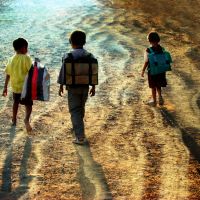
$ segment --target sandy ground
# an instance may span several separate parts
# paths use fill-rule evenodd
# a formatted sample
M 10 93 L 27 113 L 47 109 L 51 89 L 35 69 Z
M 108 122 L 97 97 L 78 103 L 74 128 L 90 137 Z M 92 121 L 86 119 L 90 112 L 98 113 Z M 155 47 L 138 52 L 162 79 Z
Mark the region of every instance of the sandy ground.
M 143 1 L 123 1 L 123 3 L 113 0 L 104 3 L 113 8 L 113 16 L 105 16 L 106 20 L 103 28 L 107 31 L 116 32 L 121 38 L 120 42 L 129 53 L 129 58 L 124 66 L 119 70 L 103 66 L 102 67 L 106 75 L 105 81 L 98 86 L 96 97 L 90 98 L 87 104 L 85 121 L 86 127 L 87 144 L 83 147 L 73 145 L 70 118 L 67 107 L 66 98 L 61 98 L 57 96 L 58 87 L 54 80 L 51 88 L 52 98 L 50 103 L 36 102 L 31 122 L 34 128 L 30 135 L 25 132 L 23 122 L 23 108 L 20 109 L 17 127 L 10 127 L 11 111 L 11 103 L 10 99 L 0 113 L 1 132 L 0 149 L 0 182 L 1 188 L 0 199 L 18 199 L 57 200 L 61 199 L 72 200 L 82 199 L 87 200 L 97 199 L 142 200 L 170 199 L 179 200 L 200 200 L 200 114 L 199 110 L 200 104 L 199 53 L 200 29 L 198 23 L 200 16 L 198 10 L 200 1 L 162 1 Z M 151 29 L 155 29 L 161 34 L 162 44 L 172 53 L 174 62 L 173 71 L 168 74 L 168 87 L 164 90 L 165 106 L 153 108 L 142 103 L 149 98 L 150 91 L 147 85 L 147 80 L 140 77 L 143 60 L 143 51 L 148 46 L 146 35 Z M 52 77 L 57 77 L 57 72 L 51 70 Z

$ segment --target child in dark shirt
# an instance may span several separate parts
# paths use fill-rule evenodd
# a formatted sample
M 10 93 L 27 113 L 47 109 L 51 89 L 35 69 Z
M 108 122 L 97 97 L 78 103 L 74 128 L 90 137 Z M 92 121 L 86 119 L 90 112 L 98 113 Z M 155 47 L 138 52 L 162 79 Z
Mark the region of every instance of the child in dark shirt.
M 75 140 L 73 140 L 73 143 L 83 145 L 85 140 L 84 121 L 83 121 L 85 113 L 85 104 L 87 100 L 88 96 L 88 92 L 91 96 L 95 96 L 95 85 L 90 85 L 93 86 L 89 89 L 89 85 L 85 84 L 87 85 L 75 85 L 71 86 L 71 85 L 67 86 L 68 94 L 68 105 L 72 123 L 73 129 L 75 133 Z M 86 41 L 86 35 L 84 32 L 80 31 L 74 31 L 71 35 L 69 40 L 73 50 L 72 49 L 71 54 L 75 60 L 86 56 L 89 55 L 93 56 L 92 54 L 86 51 L 83 47 L 85 45 Z M 65 54 L 62 59 L 63 61 L 62 65 L 58 79 L 58 83 L 60 84 L 59 95 L 62 96 L 63 90 L 63 86 L 66 85 L 65 79 L 66 75 L 64 72 L 65 64 L 65 60 L 68 58 L 69 54 Z

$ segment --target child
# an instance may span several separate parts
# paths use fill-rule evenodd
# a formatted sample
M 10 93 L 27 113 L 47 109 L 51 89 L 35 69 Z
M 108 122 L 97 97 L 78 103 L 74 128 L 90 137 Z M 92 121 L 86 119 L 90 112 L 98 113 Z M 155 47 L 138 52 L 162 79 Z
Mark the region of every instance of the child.
M 71 53 L 65 54 L 62 60 L 62 65 L 60 73 L 58 79 L 58 83 L 60 84 L 59 95 L 62 96 L 63 90 L 63 85 L 67 85 L 68 95 L 68 103 L 69 111 L 71 115 L 71 119 L 73 128 L 73 130 L 75 133 L 75 140 L 73 140 L 73 143 L 83 145 L 85 140 L 84 125 L 84 120 L 83 122 L 85 111 L 85 104 L 88 97 L 88 91 L 91 96 L 95 96 L 95 85 L 93 85 L 89 92 L 89 85 L 91 85 L 92 84 L 75 84 L 69 85 L 65 79 L 66 75 L 65 69 L 67 60 L 69 60 L 69 57 L 73 57 L 71 62 L 75 62 L 75 60 L 79 60 L 79 64 L 80 64 L 80 60 L 87 56 L 91 55 L 94 61 L 94 57 L 83 48 L 86 42 L 86 35 L 84 32 L 80 31 L 74 31 L 71 35 L 69 40 L 71 45 L 73 49 Z M 76 80 L 80 83 L 82 79 Z M 68 64 L 70 64 L 69 61 Z
M 21 38 L 17 39 L 13 41 L 13 46 L 16 53 L 13 57 L 10 58 L 7 65 L 5 70 L 6 74 L 5 85 L 4 84 L 3 96 L 7 96 L 7 87 L 10 80 L 11 87 L 13 92 L 13 108 L 12 125 L 16 126 L 17 120 L 17 115 L 19 104 L 21 104 L 25 105 L 25 117 L 24 121 L 27 132 L 31 131 L 32 130 L 31 126 L 29 122 L 33 104 L 32 100 L 26 100 L 22 101 L 21 98 L 21 94 L 24 82 L 25 77 L 27 74 L 32 64 L 31 58 L 27 55 L 28 49 L 28 43 L 25 39 Z
M 147 105 L 156 106 L 157 102 L 157 98 L 156 97 L 158 93 L 158 101 L 159 105 L 163 105 L 164 103 L 164 102 L 161 91 L 161 87 L 166 87 L 167 85 L 166 77 L 166 73 L 164 72 L 154 75 L 151 74 L 151 72 L 149 60 L 149 55 L 151 52 L 152 51 L 159 54 L 163 52 L 163 48 L 160 46 L 159 41 L 160 43 L 160 38 L 157 32 L 150 32 L 147 38 L 151 45 L 151 47 L 146 49 L 145 54 L 145 61 L 141 75 L 143 78 L 144 76 L 145 69 L 148 68 L 148 78 L 149 88 L 151 88 L 152 92 L 152 100 L 149 101 Z

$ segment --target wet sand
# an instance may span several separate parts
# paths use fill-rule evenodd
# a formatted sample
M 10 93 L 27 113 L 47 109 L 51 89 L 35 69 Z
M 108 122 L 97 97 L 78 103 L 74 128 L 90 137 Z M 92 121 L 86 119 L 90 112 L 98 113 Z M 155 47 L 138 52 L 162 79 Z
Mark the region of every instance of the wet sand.
M 52 94 L 50 103 L 35 102 L 31 124 L 35 127 L 31 135 L 25 132 L 23 123 L 23 108 L 20 109 L 18 124 L 16 128 L 10 126 L 11 112 L 11 101 L 8 101 L 0 113 L 1 133 L 0 147 L 1 151 L 0 157 L 1 185 L 0 199 L 59 199 L 74 200 L 83 199 L 152 200 L 156 199 L 193 200 L 200 199 L 200 117 L 199 107 L 200 103 L 199 54 L 199 31 L 198 23 L 200 14 L 198 13 L 199 1 L 193 1 L 189 3 L 185 1 L 167 2 L 162 1 L 152 1 L 150 6 L 142 1 L 123 1 L 102 2 L 111 9 L 89 20 L 86 15 L 82 20 L 82 24 L 88 24 L 96 30 L 89 34 L 89 41 L 98 41 L 96 53 L 101 56 L 100 61 L 101 65 L 100 72 L 101 77 L 96 96 L 88 100 L 86 110 L 85 125 L 88 142 L 84 147 L 72 145 L 71 125 L 66 100 L 57 96 L 58 87 L 56 83 L 56 78 L 53 78 L 51 89 Z M 149 98 L 150 91 L 147 85 L 147 76 L 143 80 L 140 76 L 143 60 L 143 53 L 148 44 L 146 37 L 147 33 L 153 28 L 161 34 L 162 44 L 171 52 L 174 60 L 173 71 L 168 73 L 168 87 L 164 89 L 164 96 L 165 102 L 164 106 L 154 108 L 146 106 L 143 102 Z M 102 52 L 103 48 L 112 48 L 112 54 Z M 58 72 L 54 70 L 50 71 L 52 77 L 57 77 Z M 109 43 L 109 41 L 115 41 L 116 37 L 116 43 Z

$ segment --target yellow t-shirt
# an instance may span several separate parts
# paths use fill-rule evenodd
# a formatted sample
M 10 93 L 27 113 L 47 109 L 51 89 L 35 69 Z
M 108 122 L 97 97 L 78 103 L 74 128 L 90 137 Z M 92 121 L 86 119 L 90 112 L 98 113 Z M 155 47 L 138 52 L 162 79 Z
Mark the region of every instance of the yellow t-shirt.
M 10 82 L 12 89 L 14 93 L 21 93 L 22 91 L 25 78 L 28 72 L 31 67 L 32 63 L 30 56 L 29 56 L 25 54 L 17 54 L 15 55 L 9 59 L 8 63 L 5 70 L 6 74 L 8 74 L 10 77 Z

